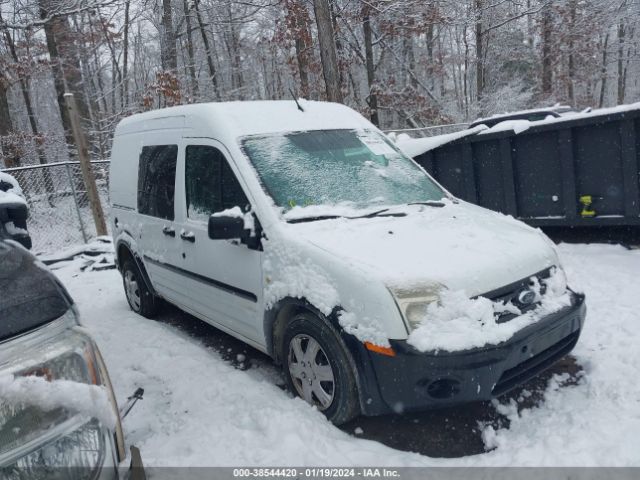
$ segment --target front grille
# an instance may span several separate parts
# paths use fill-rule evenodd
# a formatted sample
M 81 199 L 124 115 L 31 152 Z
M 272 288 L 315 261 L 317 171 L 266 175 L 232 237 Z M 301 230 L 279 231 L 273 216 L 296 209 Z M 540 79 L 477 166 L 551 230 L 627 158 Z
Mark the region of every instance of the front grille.
M 537 279 L 540 286 L 540 294 L 543 296 L 546 290 L 546 286 L 543 280 L 547 279 L 551 276 L 552 266 L 535 274 L 503 287 L 484 294 L 479 296 L 487 298 L 496 303 L 506 304 L 510 303 L 517 307 L 523 314 L 536 308 L 540 301 L 526 305 L 521 304 L 518 300 L 518 296 L 522 291 L 530 288 L 533 283 L 533 278 Z M 495 317 L 497 323 L 504 323 L 518 316 L 516 313 L 506 312 L 496 313 Z
M 535 376 L 552 365 L 558 360 L 571 351 L 578 341 L 579 331 L 575 331 L 545 350 L 504 372 L 492 390 L 493 396 L 499 396 Z

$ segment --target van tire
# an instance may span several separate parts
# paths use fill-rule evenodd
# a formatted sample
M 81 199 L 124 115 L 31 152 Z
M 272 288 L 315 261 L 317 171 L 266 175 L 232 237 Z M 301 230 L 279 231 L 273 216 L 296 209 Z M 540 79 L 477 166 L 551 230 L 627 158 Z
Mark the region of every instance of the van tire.
M 159 310 L 161 299 L 159 298 L 150 291 L 136 263 L 131 259 L 126 259 L 123 264 L 122 270 L 123 284 L 127 301 L 132 311 L 150 319 L 155 318 Z
M 311 395 L 312 402 L 334 425 L 340 425 L 349 421 L 360 413 L 356 378 L 353 371 L 351 358 L 340 336 L 329 323 L 308 312 L 302 312 L 295 315 L 289 322 L 284 333 L 281 351 L 283 369 L 290 392 L 304 400 L 303 388 L 307 395 Z M 296 352 L 306 354 L 311 345 L 319 349 L 312 360 L 303 355 L 304 360 L 296 358 Z M 332 394 L 330 404 L 323 408 L 316 393 L 317 390 L 323 397 L 328 391 Z M 328 378 L 329 372 L 326 367 L 330 365 L 333 382 L 317 380 L 321 374 Z M 303 384 L 302 376 L 309 381 L 308 386 Z M 326 395 L 323 400 L 328 401 Z

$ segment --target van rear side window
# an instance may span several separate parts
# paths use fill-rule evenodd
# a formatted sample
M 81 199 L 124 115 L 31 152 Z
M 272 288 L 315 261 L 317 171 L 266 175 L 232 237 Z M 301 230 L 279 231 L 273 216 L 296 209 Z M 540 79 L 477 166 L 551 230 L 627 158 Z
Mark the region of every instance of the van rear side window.
M 139 161 L 138 188 L 137 204 L 139 213 L 168 220 L 174 220 L 175 179 L 178 145 L 143 146 Z

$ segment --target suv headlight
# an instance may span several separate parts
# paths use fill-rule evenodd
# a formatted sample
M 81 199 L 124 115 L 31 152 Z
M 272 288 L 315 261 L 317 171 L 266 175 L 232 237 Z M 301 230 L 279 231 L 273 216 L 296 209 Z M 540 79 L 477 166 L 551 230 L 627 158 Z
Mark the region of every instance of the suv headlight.
M 107 463 L 114 467 L 123 449 L 118 412 L 109 379 L 96 346 L 77 324 L 73 310 L 69 310 L 63 317 L 34 331 L 0 343 L 0 476 L 8 478 L 95 478 L 110 473 L 102 469 Z M 78 397 L 84 397 L 95 401 L 83 402 Z
M 407 325 L 409 331 L 413 330 L 422 322 L 426 315 L 428 306 L 439 299 L 439 293 L 444 287 L 438 284 L 409 288 L 389 288 L 390 291 Z

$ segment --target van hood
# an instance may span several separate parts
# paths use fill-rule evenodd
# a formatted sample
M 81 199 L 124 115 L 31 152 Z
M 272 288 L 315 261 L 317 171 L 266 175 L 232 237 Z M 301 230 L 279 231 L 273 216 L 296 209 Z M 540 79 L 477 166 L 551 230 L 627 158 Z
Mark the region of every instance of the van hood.
M 510 217 L 464 202 L 454 203 L 447 201 L 444 207 L 413 205 L 390 209 L 388 213 L 407 213 L 402 217 L 381 217 L 354 219 L 343 218 L 288 225 L 293 234 L 329 254 L 341 258 L 347 266 L 364 271 L 367 278 L 377 278 L 390 288 L 428 288 L 438 284 L 453 290 L 463 290 L 471 297 L 494 290 L 532 275 L 559 263 L 552 242 L 540 232 Z

